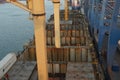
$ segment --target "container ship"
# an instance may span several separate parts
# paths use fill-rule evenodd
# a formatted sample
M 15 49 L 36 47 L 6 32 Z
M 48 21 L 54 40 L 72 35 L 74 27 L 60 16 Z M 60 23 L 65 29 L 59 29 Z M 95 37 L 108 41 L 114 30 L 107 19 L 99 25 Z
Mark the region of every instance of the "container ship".
M 71 1 L 65 0 L 64 5 L 65 3 L 65 9 L 63 10 L 59 10 L 60 8 L 60 0 L 54 0 L 52 1 L 54 6 L 54 14 L 51 15 L 47 22 L 45 22 L 44 0 L 26 0 L 27 4 L 28 5 L 25 5 L 16 0 L 7 0 L 7 2 L 9 2 L 17 6 L 22 8 L 27 11 L 30 12 L 30 19 L 33 20 L 35 28 L 35 33 L 32 40 L 31 40 L 27 43 L 24 45 L 24 49 L 23 51 L 18 53 L 19 54 L 11 53 L 10 53 L 0 61 L 0 80 L 118 80 L 120 79 L 119 64 L 120 66 L 119 57 L 120 57 L 119 50 L 119 35 L 115 37 L 115 34 L 119 34 L 119 17 L 120 1 L 118 0 L 69 0 Z

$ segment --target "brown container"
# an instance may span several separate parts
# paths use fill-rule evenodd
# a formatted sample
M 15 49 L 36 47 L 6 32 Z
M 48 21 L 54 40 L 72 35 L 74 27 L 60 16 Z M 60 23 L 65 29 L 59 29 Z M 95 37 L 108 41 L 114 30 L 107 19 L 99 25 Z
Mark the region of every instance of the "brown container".
M 81 62 L 81 50 L 82 49 L 78 48 L 76 50 L 76 62 Z
M 67 37 L 67 31 L 64 31 L 64 37 Z
M 76 30 L 76 37 L 80 37 L 80 33 L 79 30 Z
M 47 37 L 47 45 L 51 45 L 52 43 L 52 38 L 51 37 Z
M 57 53 L 55 49 L 53 47 L 52 52 L 52 61 L 57 61 Z
M 80 30 L 80 36 L 83 36 L 83 30 Z
M 64 46 L 66 44 L 66 40 L 65 37 L 61 37 L 61 44 Z
M 75 37 L 71 37 L 71 45 L 75 45 L 76 41 L 75 42 Z
M 69 48 L 65 48 L 67 49 L 63 49 L 64 59 L 64 61 L 69 61 L 69 52 L 70 54 L 69 50 L 70 52 Z
M 64 37 L 64 31 L 60 31 L 60 36 L 63 37 Z
M 66 73 L 67 69 L 67 65 L 65 64 L 60 64 L 60 73 Z
M 76 45 L 80 45 L 80 38 L 78 36 L 76 39 Z
M 47 49 L 47 56 L 48 62 L 51 62 L 52 60 L 52 49 L 48 48 Z
M 52 78 L 49 78 L 49 80 L 60 80 L 60 78 L 56 77 Z
M 71 42 L 70 41 L 70 37 L 66 37 L 66 45 L 69 45 L 70 47 Z
M 81 46 L 85 46 L 85 41 L 84 37 L 79 37 L 81 38 L 80 42 L 81 40 Z
M 76 31 L 74 30 L 72 30 L 72 37 L 75 37 L 76 35 Z
M 63 61 L 64 60 L 64 56 L 63 49 L 57 49 L 58 56 L 56 57 L 58 57 L 58 61 Z
M 55 45 L 55 37 L 52 37 L 52 45 Z
M 82 62 L 86 62 L 87 60 L 87 52 L 85 48 L 82 48 Z
M 53 69 L 54 73 L 60 73 L 60 68 L 59 64 L 53 64 Z
M 52 64 L 48 64 L 48 73 L 53 73 L 52 67 L 53 65 Z
M 65 26 L 63 25 L 59 26 L 61 27 L 61 30 L 65 30 Z
M 52 34 L 50 29 L 48 32 L 47 30 L 47 37 L 52 37 Z
M 92 52 L 91 54 L 90 49 L 88 49 L 88 62 L 92 62 Z
M 75 61 L 75 49 L 74 48 L 70 48 L 70 61 L 73 62 Z
M 66 31 L 68 32 L 67 35 L 69 37 L 71 37 L 71 33 L 72 35 L 71 30 L 68 30 L 70 31 Z

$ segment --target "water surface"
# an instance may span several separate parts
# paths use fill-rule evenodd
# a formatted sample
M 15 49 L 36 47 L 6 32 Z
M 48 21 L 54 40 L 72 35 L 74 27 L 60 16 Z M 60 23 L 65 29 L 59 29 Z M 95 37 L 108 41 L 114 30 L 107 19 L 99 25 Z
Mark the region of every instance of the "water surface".
M 30 19 L 29 21 L 29 13 L 9 3 L 4 3 L 6 4 L 0 4 L 0 59 L 1 59 L 7 54 L 11 52 L 15 52 L 22 51 L 23 49 L 23 45 L 27 42 L 28 42 L 30 38 L 31 40 L 34 34 L 34 30 L 33 23 Z M 47 15 L 46 16 L 47 20 L 49 18 L 50 14 L 53 14 L 53 3 L 51 1 L 45 0 L 46 12 Z M 61 7 L 62 5 L 61 10 L 64 7 L 63 2 L 63 0 L 61 0 Z

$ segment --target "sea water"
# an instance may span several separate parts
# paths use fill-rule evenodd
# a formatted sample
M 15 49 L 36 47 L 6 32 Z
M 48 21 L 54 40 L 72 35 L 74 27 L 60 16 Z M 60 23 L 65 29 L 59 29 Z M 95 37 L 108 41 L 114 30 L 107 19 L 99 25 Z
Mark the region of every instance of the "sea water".
M 29 41 L 29 39 L 32 39 L 34 34 L 34 30 L 33 21 L 31 20 L 29 20 L 29 13 L 9 3 L 3 3 L 5 4 L 0 4 L 0 59 L 1 59 L 6 55 L 11 52 L 13 52 L 17 53 L 18 51 L 22 51 L 23 49 L 23 45 Z M 52 1 L 48 0 L 45 0 L 46 18 L 47 19 L 49 18 L 52 13 L 53 15 L 53 5 Z M 63 1 L 65 0 L 60 0 L 61 2 L 61 8 L 62 10 L 64 6 Z

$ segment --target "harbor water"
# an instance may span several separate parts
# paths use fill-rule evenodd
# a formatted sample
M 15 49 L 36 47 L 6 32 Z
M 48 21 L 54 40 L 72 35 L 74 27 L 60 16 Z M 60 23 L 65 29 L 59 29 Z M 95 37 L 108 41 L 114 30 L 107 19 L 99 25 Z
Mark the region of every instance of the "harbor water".
M 23 49 L 23 45 L 29 41 L 29 40 L 33 38 L 34 32 L 33 21 L 31 20 L 29 20 L 29 13 L 9 3 L 3 3 L 5 4 L 0 4 L 0 60 L 6 55 L 11 52 L 13 52 L 17 53 L 18 51 L 22 51 Z M 48 19 L 49 18 L 52 13 L 53 15 L 53 3 L 49 0 L 45 0 L 46 12 L 47 16 L 46 14 L 46 19 Z M 61 9 L 63 9 L 64 6 L 63 1 L 64 0 L 61 0 L 61 7 L 62 5 Z M 23 0 L 22 2 L 24 3 Z

